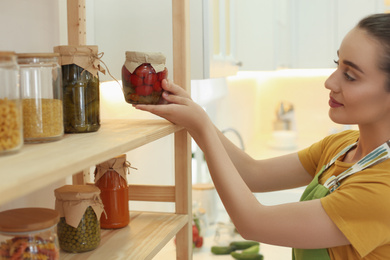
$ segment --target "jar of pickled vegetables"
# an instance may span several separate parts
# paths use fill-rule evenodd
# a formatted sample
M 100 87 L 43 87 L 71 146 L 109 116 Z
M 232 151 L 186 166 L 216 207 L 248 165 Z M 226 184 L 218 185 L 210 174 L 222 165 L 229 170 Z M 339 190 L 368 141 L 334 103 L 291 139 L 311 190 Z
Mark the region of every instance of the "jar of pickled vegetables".
M 59 254 L 59 249 L 58 240 L 56 232 L 56 228 L 59 218 L 59 213 L 53 209 L 41 208 L 19 208 L 0 212 L 0 259 L 39 259 L 56 260 L 60 259 Z
M 100 243 L 100 217 L 103 211 L 103 205 L 99 197 L 100 191 L 98 188 L 93 185 L 66 185 L 55 190 L 56 201 L 55 206 L 56 210 L 60 213 L 60 219 L 57 230 L 60 248 L 65 251 L 73 253 L 79 253 L 89 251 L 97 248 Z
M 20 81 L 22 94 L 23 114 L 23 131 L 25 143 L 38 143 L 58 140 L 62 138 L 64 133 L 63 120 L 63 109 L 61 85 L 62 78 L 61 75 L 61 69 L 58 63 L 58 59 L 59 55 L 54 53 L 25 53 L 23 54 L 18 54 L 18 63 L 20 67 Z
M 133 104 L 158 104 L 160 101 L 162 93 L 162 89 L 161 84 L 163 79 L 167 79 L 168 71 L 165 65 L 166 57 L 162 53 L 146 52 L 134 52 L 126 51 L 126 61 L 122 68 L 122 79 L 123 91 L 126 102 Z
M 126 160 L 126 154 L 123 154 L 100 164 L 96 165 L 95 174 L 95 185 L 101 190 L 101 197 L 106 214 L 102 216 L 100 222 L 101 228 L 107 229 L 120 228 L 128 225 L 130 221 L 129 213 L 128 194 L 128 187 L 126 174 L 128 173 L 130 164 Z
M 23 134 L 21 96 L 19 80 L 19 68 L 16 61 L 16 56 L 14 52 L 0 52 L 0 126 L 0 154 L 5 154 L 19 151 L 23 144 Z
M 99 87 L 99 78 L 98 71 L 105 72 L 100 66 L 97 46 L 57 46 L 53 50 L 61 55 L 60 64 L 62 67 L 62 84 L 64 107 L 64 125 L 66 133 L 82 133 L 99 131 L 100 125 L 100 110 Z

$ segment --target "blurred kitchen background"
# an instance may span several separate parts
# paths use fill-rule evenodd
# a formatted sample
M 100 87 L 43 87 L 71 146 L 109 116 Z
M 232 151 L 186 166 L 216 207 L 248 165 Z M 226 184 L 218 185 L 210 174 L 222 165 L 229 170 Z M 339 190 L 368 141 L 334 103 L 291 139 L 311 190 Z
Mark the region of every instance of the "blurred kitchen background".
M 203 106 L 219 129 L 242 149 L 258 159 L 271 157 L 293 152 L 303 148 L 331 133 L 355 127 L 335 124 L 328 119 L 328 92 L 324 87 L 324 82 L 334 69 L 337 50 L 344 36 L 360 19 L 369 14 L 389 11 L 390 1 L 383 0 L 190 0 L 191 44 L 191 92 L 193 99 Z M 155 51 L 164 53 L 167 57 L 167 67 L 172 80 L 172 13 L 170 0 L 87 0 L 87 45 L 98 45 L 105 67 L 116 79 L 121 80 L 120 70 L 125 60 L 125 51 Z M 0 28 L 2 35 L 0 50 L 20 52 L 52 52 L 55 45 L 67 45 L 66 0 L 0 0 Z M 193 158 L 192 163 L 194 212 L 200 212 L 205 225 L 206 242 L 202 250 L 195 250 L 194 259 L 208 259 L 210 246 L 215 243 L 214 235 L 220 224 L 229 226 L 229 220 L 213 188 L 202 153 L 193 142 Z M 173 137 L 169 136 L 128 153 L 127 158 L 137 170 L 132 170 L 128 178 L 129 183 L 158 184 L 173 184 Z M 106 118 L 158 118 L 148 113 L 137 111 L 124 101 L 120 84 L 107 74 L 101 74 L 101 108 L 102 122 Z M 54 207 L 54 196 L 47 196 L 54 189 L 71 181 L 66 179 L 47 188 L 2 206 L 0 210 L 28 206 Z M 256 195 L 263 204 L 275 204 L 299 200 L 301 189 L 290 190 Z M 132 210 L 173 211 L 173 203 L 129 202 Z M 261 250 L 268 259 L 286 259 L 290 253 L 288 249 L 264 246 Z M 155 259 L 173 259 L 174 246 L 171 242 Z

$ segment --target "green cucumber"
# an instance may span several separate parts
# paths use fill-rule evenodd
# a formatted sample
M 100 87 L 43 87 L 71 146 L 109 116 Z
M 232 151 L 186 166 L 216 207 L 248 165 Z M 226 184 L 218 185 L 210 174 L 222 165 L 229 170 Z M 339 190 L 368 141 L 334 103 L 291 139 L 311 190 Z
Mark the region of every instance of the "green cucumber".
M 248 248 L 256 245 L 260 245 L 260 243 L 256 241 L 234 241 L 230 243 L 229 246 L 234 248 L 236 250 L 244 250 Z
M 232 257 L 238 260 L 263 260 L 264 258 L 262 254 L 257 253 L 245 254 L 236 252 L 232 252 L 230 253 Z
M 211 252 L 216 255 L 225 255 L 229 254 L 234 251 L 234 248 L 233 248 L 229 246 L 225 247 L 219 246 L 212 246 L 211 248 Z
M 259 245 L 255 245 L 253 246 L 252 246 L 242 251 L 242 254 L 258 254 L 259 252 Z

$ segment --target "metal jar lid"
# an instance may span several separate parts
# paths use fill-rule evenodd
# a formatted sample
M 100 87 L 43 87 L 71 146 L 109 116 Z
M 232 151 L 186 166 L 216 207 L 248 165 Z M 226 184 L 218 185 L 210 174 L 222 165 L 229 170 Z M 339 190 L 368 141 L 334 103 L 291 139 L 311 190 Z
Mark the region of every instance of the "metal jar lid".
M 29 232 L 43 230 L 55 226 L 59 221 L 59 214 L 56 210 L 45 208 L 19 208 L 0 212 L 0 232 L 11 233 L 25 233 Z

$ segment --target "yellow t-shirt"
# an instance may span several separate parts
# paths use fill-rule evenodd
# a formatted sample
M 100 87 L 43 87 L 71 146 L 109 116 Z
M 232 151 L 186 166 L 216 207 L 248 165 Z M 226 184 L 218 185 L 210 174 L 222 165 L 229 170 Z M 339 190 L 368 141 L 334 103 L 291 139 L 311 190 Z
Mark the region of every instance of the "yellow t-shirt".
M 342 180 L 340 186 L 332 193 L 321 199 L 322 205 L 328 215 L 346 237 L 350 241 L 351 245 L 336 247 L 327 249 L 332 260 L 360 259 L 369 260 L 373 259 L 380 260 L 390 259 L 390 161 L 389 159 L 356 173 Z M 348 145 L 357 141 L 359 137 L 359 132 L 350 130 L 333 135 L 331 135 L 303 150 L 298 152 L 300 160 L 305 169 L 313 176 L 339 152 Z M 319 181 L 322 185 L 332 174 L 336 176 L 352 166 L 354 164 L 342 162 L 343 155 L 327 170 L 321 176 Z

